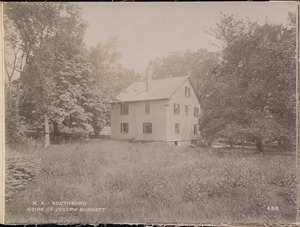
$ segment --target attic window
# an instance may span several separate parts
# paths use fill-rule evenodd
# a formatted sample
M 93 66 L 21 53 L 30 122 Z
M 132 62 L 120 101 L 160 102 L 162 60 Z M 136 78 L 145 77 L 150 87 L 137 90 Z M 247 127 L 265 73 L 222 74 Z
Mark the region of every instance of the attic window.
M 185 87 L 185 97 L 189 98 L 190 96 L 190 88 L 189 87 Z
M 128 115 L 129 111 L 129 107 L 128 103 L 124 103 L 122 104 L 121 105 L 121 115 Z

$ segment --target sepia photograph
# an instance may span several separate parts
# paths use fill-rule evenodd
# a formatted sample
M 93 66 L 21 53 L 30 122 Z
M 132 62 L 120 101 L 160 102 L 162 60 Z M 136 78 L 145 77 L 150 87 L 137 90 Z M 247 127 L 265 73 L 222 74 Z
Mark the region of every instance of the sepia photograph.
M 298 4 L 293 2 L 119 2 L 8 2 L 3 4 L 3 36 L 4 56 L 3 77 L 5 101 L 2 105 L 5 111 L 5 201 L 4 212 L 6 224 L 44 224 L 48 223 L 70 224 L 174 224 L 249 225 L 290 224 L 298 222 L 299 189 L 297 185 L 298 161 L 298 71 L 298 47 L 299 22 Z

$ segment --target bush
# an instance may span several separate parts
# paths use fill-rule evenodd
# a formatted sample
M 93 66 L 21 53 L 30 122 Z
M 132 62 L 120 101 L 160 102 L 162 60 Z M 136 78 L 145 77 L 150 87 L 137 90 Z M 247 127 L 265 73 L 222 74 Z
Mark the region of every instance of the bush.
M 6 113 L 5 124 L 5 136 L 6 144 L 11 145 L 9 146 L 15 147 L 19 145 L 23 145 L 26 141 L 26 137 L 24 131 L 25 131 L 24 127 L 20 122 L 19 116 L 15 115 L 17 114 L 10 113 Z
M 81 142 L 85 139 L 88 138 L 88 133 L 86 132 L 77 132 L 69 133 L 65 132 L 61 132 L 57 135 L 54 135 L 54 133 L 51 133 L 50 136 L 51 142 L 55 144 L 65 143 L 77 141 L 77 142 Z

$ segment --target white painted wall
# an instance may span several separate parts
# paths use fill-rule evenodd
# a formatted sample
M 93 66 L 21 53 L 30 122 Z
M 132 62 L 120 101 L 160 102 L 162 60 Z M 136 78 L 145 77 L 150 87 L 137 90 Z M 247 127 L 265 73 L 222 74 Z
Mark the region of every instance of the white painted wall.
M 198 124 L 198 118 L 194 118 L 194 107 L 199 107 L 199 115 L 201 112 L 200 105 L 198 100 L 193 90 L 189 81 L 188 80 L 183 84 L 181 85 L 173 95 L 169 103 L 167 116 L 168 120 L 167 125 L 168 130 L 167 135 L 167 141 L 188 141 L 197 139 L 197 135 L 194 135 L 194 124 Z M 174 115 L 174 103 L 180 104 L 180 115 Z M 180 123 L 180 133 L 176 135 L 175 132 L 175 123 Z M 185 97 L 185 88 L 186 86 L 190 88 L 190 98 Z M 185 105 L 188 105 L 188 116 L 185 116 Z
M 129 139 L 144 140 L 167 141 L 167 112 L 168 108 L 166 105 L 168 101 L 166 100 L 155 100 L 150 102 L 150 114 L 146 115 L 145 112 L 145 102 L 129 102 L 129 115 L 121 115 L 120 104 L 113 104 L 111 115 L 111 138 L 125 140 Z M 152 123 L 152 134 L 143 134 L 143 123 L 147 122 Z M 121 132 L 121 123 L 129 123 L 129 132 L 125 134 Z
M 156 100 L 150 101 L 150 114 L 146 115 L 145 112 L 145 101 L 135 102 L 129 102 L 129 115 L 121 115 L 120 104 L 113 104 L 111 115 L 111 138 L 113 139 L 130 140 L 128 139 L 155 141 L 167 141 L 171 143 L 174 141 L 178 141 L 178 145 L 183 144 L 190 143 L 191 140 L 195 140 L 200 137 L 194 134 L 194 124 L 198 124 L 198 118 L 194 117 L 194 107 L 199 107 L 199 115 L 201 112 L 200 104 L 193 90 L 189 81 L 187 80 L 175 91 L 170 100 Z M 147 122 L 152 123 L 152 134 L 143 134 L 143 123 Z M 129 133 L 121 133 L 121 123 L 129 123 Z M 180 115 L 174 115 L 174 103 L 180 104 Z M 179 134 L 175 134 L 175 123 L 180 123 L 180 130 Z M 190 88 L 190 98 L 185 97 L 185 88 L 186 86 Z M 185 115 L 185 105 L 189 106 L 188 116 Z

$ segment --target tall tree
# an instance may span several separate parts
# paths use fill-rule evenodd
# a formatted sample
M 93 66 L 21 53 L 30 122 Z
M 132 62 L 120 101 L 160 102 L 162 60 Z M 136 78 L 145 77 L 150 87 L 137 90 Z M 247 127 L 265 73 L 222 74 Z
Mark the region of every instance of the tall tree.
M 133 71 L 125 68 L 120 64 L 120 59 L 121 55 L 116 49 L 116 38 L 111 38 L 104 43 L 99 43 L 94 47 L 91 48 L 89 56 L 90 61 L 91 65 L 91 72 L 95 80 L 93 86 L 93 97 L 90 104 L 91 108 L 90 110 L 93 114 L 92 123 L 95 135 L 99 135 L 102 128 L 106 125 L 110 125 L 110 116 L 111 102 L 119 92 L 126 88 L 129 84 L 135 81 L 139 80 L 140 76 Z
M 81 16 L 81 10 L 76 4 L 70 3 L 6 3 L 4 8 L 5 24 L 10 26 L 5 28 L 6 60 L 6 65 L 8 81 L 8 104 L 9 114 L 18 116 L 22 114 L 27 122 L 38 120 L 35 116 L 41 116 L 45 115 L 46 120 L 50 115 L 50 121 L 54 124 L 66 122 L 70 119 L 76 118 L 82 125 L 87 123 L 88 119 L 87 115 L 84 110 L 85 103 L 82 100 L 87 92 L 88 86 L 86 82 L 91 80 L 87 72 L 87 61 L 84 54 L 83 37 L 86 25 Z M 14 87 L 11 78 L 17 78 L 14 82 Z M 13 89 L 15 94 L 11 95 Z M 24 105 L 29 103 L 32 105 Z
M 231 139 L 237 138 L 255 140 L 259 151 L 263 151 L 263 141 L 274 139 L 291 143 L 293 138 L 295 122 L 295 26 L 292 21 L 288 26 L 267 23 L 261 26 L 257 21 L 239 19 L 232 15 L 223 15 L 216 27 L 213 34 L 223 43 L 222 56 L 222 61 L 217 71 L 212 77 L 214 90 L 203 102 L 204 113 L 201 120 L 201 126 L 207 137 L 211 137 L 222 136 Z

